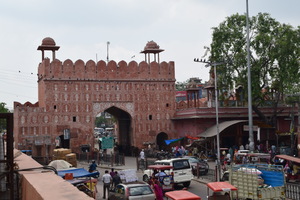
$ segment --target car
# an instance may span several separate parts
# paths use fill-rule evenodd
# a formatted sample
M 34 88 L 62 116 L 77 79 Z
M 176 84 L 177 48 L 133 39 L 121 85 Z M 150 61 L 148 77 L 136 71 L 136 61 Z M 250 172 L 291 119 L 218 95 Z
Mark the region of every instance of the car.
M 151 188 L 149 184 L 148 184 L 144 182 L 137 181 L 133 182 L 121 183 L 116 186 L 114 190 L 110 191 L 108 196 L 108 200 L 125 200 L 123 199 L 130 200 L 141 200 L 139 199 L 148 200 L 155 200 L 156 197 L 154 192 Z
M 190 163 L 192 167 L 192 171 L 194 176 L 197 176 L 197 168 L 199 164 L 199 175 L 205 175 L 207 174 L 209 170 L 209 166 L 207 162 L 204 160 L 197 158 L 199 157 L 193 156 L 185 156 L 182 158 L 188 158 Z
M 192 179 L 193 179 L 192 168 L 191 166 L 188 158 L 171 158 L 173 159 L 158 160 L 154 162 L 154 165 L 168 165 L 174 167 L 167 173 L 171 173 L 173 172 L 174 183 L 175 185 L 179 184 L 183 184 L 184 187 L 189 187 L 190 184 Z M 148 180 L 151 175 L 152 177 L 153 170 L 149 169 L 146 169 L 144 172 L 143 179 L 144 181 Z M 168 171 L 166 170 L 165 170 L 166 172 Z

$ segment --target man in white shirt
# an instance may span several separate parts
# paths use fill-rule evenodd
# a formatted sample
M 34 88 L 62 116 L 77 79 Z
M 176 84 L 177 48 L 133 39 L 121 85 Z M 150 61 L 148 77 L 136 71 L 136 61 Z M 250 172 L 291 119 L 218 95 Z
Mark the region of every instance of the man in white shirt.
M 107 198 L 106 197 L 106 190 L 107 192 L 107 196 L 109 193 L 109 189 L 112 181 L 112 177 L 111 176 L 108 172 L 108 170 L 105 170 L 105 174 L 102 176 L 103 188 L 103 199 Z
M 140 153 L 140 162 L 143 168 L 145 167 L 144 160 L 145 160 L 145 156 L 144 149 L 142 149 L 142 151 Z

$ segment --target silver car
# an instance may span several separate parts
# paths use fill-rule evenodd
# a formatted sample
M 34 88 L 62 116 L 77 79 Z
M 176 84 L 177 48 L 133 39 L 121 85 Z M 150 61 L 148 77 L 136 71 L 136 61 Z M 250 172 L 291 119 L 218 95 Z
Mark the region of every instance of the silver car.
M 155 200 L 156 198 L 154 193 L 149 184 L 148 184 L 144 182 L 131 182 L 127 183 L 124 183 L 118 184 L 114 190 L 109 192 L 108 199 L 111 200 L 135 200 Z

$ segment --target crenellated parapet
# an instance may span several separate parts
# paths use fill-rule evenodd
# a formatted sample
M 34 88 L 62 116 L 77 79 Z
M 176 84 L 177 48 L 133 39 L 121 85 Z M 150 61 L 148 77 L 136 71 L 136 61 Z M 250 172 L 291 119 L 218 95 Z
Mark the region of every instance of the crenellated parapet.
M 87 61 L 86 64 L 83 60 L 78 60 L 74 62 L 68 59 L 63 62 L 56 59 L 50 63 L 50 58 L 45 58 L 42 63 L 40 63 L 38 70 L 38 77 L 39 81 L 42 79 L 51 79 L 74 80 L 175 80 L 175 75 L 174 62 L 172 61 L 168 63 L 166 62 L 156 63 L 158 62 L 152 62 L 149 64 L 144 61 L 139 63 L 132 61 L 128 63 L 124 61 L 116 62 L 112 60 L 107 63 L 105 61 L 101 60 L 96 63 L 92 60 Z
M 22 104 L 19 102 L 14 102 L 14 108 L 19 107 L 24 107 L 22 108 L 29 107 L 37 107 L 35 108 L 39 107 L 39 102 L 34 103 L 36 104 L 32 104 L 32 103 L 27 101 L 26 103 Z

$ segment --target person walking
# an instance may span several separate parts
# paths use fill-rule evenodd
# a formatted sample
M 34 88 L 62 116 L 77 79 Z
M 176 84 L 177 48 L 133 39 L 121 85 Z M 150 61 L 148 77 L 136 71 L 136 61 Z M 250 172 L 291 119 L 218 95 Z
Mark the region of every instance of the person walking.
M 123 182 L 121 180 L 121 179 L 117 171 L 115 171 L 115 174 L 112 178 L 112 188 L 115 189 L 118 184 Z
M 153 187 L 156 198 L 156 200 L 163 200 L 163 192 L 161 186 L 160 188 L 160 184 L 158 180 L 156 178 L 153 183 Z
M 114 168 L 111 168 L 111 170 L 110 174 L 112 178 L 114 177 L 115 173 Z
M 105 170 L 105 174 L 102 176 L 103 188 L 103 199 L 107 198 L 106 197 L 106 190 L 107 192 L 107 197 L 109 194 L 109 190 L 112 180 L 112 178 L 108 171 L 109 170 Z
M 140 166 L 141 164 L 144 170 L 145 167 L 145 153 L 143 148 L 142 151 L 140 153 Z

